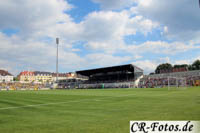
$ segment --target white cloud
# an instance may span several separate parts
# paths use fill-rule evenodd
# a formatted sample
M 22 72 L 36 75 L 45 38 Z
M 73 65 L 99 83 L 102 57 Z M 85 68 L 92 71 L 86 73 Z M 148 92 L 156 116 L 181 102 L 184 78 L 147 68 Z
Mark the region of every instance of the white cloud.
M 187 59 L 177 60 L 173 61 L 173 64 L 192 64 L 194 61 L 199 60 L 200 60 L 200 56 L 198 56 L 193 58 Z
M 49 44 L 47 43 L 30 40 L 26 40 L 24 41 L 17 37 L 8 37 L 0 32 L 0 39 L 1 43 L 0 48 L 0 53 L 1 61 L 0 65 L 4 67 L 5 69 L 6 65 L 8 70 L 9 70 L 15 74 L 21 70 L 26 69 L 49 71 L 54 71 L 56 56 L 56 45 Z M 74 53 L 73 54 L 73 49 L 70 51 L 71 50 L 65 51 L 61 45 L 59 48 L 59 63 L 61 68 L 65 68 L 69 70 L 72 70 L 76 68 L 81 68 L 83 61 L 85 64 L 85 60 L 81 58 L 81 57 Z
M 187 59 L 189 60 L 185 59 L 187 60 L 178 60 L 174 61 L 174 64 L 190 64 L 194 61 L 190 59 L 191 60 Z
M 84 31 L 81 32 L 85 33 L 81 36 L 85 39 L 93 41 L 101 41 L 117 39 L 116 40 L 122 39 L 123 36 L 127 35 L 136 34 L 137 30 L 139 32 L 146 33 L 151 32 L 152 29 L 158 26 L 157 25 L 157 24 L 147 19 L 145 19 L 141 16 L 130 17 L 132 16 L 126 11 L 117 12 L 109 11 L 102 11 L 98 12 L 94 12 L 85 17 L 85 21 L 81 22 L 81 24 L 83 28 Z
M 160 64 L 167 63 L 171 63 L 169 64 L 175 65 L 188 64 L 188 65 L 193 63 L 195 60 L 200 59 L 200 55 L 199 57 L 197 57 L 190 59 L 173 59 L 168 57 L 160 58 L 159 58 L 155 60 L 140 60 L 133 62 L 132 63 L 139 67 L 143 69 L 145 74 L 148 74 L 152 72 L 155 72 L 156 67 Z
M 165 35 L 170 39 L 176 39 L 177 41 L 181 41 L 198 40 L 198 43 L 200 43 L 200 38 L 199 40 L 200 33 L 200 29 L 199 25 L 200 21 L 199 6 L 198 0 L 175 0 L 177 1 L 171 0 L 143 0 L 138 0 L 138 4 L 137 7 L 133 7 L 132 10 L 133 12 L 143 16 L 153 21 L 159 22 L 161 24 L 160 25 L 164 26 Z
M 145 42 L 139 45 L 131 45 L 127 46 L 126 50 L 130 52 L 135 51 L 135 53 L 148 53 L 146 52 L 150 53 L 165 54 L 175 55 L 175 54 L 188 51 L 189 50 L 200 48 L 200 46 L 197 46 L 193 44 L 187 44 L 180 42 L 174 42 L 170 43 L 162 41 L 149 41 Z
M 102 66 L 100 67 L 110 66 L 119 65 L 123 63 L 129 62 L 132 59 L 128 56 L 122 57 L 118 56 L 114 56 L 110 54 L 96 53 L 92 54 L 88 54 L 86 57 L 86 60 L 89 62 L 91 66 Z
M 75 23 L 71 21 L 66 20 L 65 23 L 58 23 L 55 25 L 50 26 L 52 27 L 47 27 L 46 29 L 36 33 L 40 36 L 47 34 L 50 37 L 60 36 L 59 37 L 63 38 L 64 43 L 72 43 L 78 41 L 84 41 L 88 43 L 86 47 L 93 50 L 97 49 L 101 49 L 106 51 L 104 52 L 116 52 L 115 50 L 123 45 L 123 37 L 127 35 L 133 35 L 137 33 L 135 32 L 140 32 L 146 35 L 152 31 L 152 29 L 157 28 L 158 24 L 151 21 L 151 20 L 143 18 L 142 16 L 136 16 L 132 17 L 130 13 L 126 10 L 119 12 L 109 11 L 105 11 L 93 12 L 87 15 L 84 19 L 84 20 L 79 23 Z
M 143 57 L 140 55 L 136 55 L 135 54 L 134 59 L 138 60 L 136 59 L 141 59 Z
M 131 7 L 135 1 L 136 0 L 92 0 L 93 2 L 101 4 L 101 7 L 106 10 L 121 9 L 127 7 Z
M 123 43 L 120 39 L 119 41 L 115 40 L 109 41 L 111 40 L 104 42 L 87 42 L 89 43 L 85 44 L 85 48 L 92 51 L 97 51 L 97 52 L 99 51 L 111 54 L 113 53 L 117 53 L 117 51 L 118 51 L 123 47 L 124 47 Z
M 151 61 L 144 58 L 147 58 L 141 54 L 147 53 L 166 54 L 170 54 L 170 55 L 190 50 L 199 48 L 196 43 L 200 42 L 199 35 L 199 15 L 196 8 L 194 9 L 189 8 L 187 4 L 188 0 L 167 2 L 155 0 L 148 1 L 144 0 L 109 0 L 92 0 L 95 2 L 101 4 L 102 8 L 107 10 L 89 13 L 80 23 L 75 23 L 72 17 L 65 12 L 74 7 L 65 0 L 22 0 L 18 1 L 14 0 L 8 0 L 4 1 L 0 1 L 0 30 L 7 29 L 16 29 L 20 32 L 11 36 L 7 36 L 0 32 L 0 65 L 4 68 L 6 68 L 6 63 L 8 69 L 15 73 L 17 68 L 26 69 L 32 65 L 31 69 L 44 70 L 54 70 L 55 64 L 55 41 L 50 41 L 55 39 L 55 37 L 60 37 L 60 67 L 64 68 L 67 70 L 76 70 L 84 68 L 92 68 L 96 66 L 107 66 L 116 65 L 136 60 L 136 65 L 141 66 L 144 70 L 149 72 L 155 69 L 155 66 L 162 61 L 171 61 L 170 59 L 164 58 L 159 61 Z M 139 32 L 145 35 L 145 36 L 152 32 L 153 29 L 163 27 L 163 35 L 173 38 L 180 38 L 176 41 L 169 43 L 165 41 L 149 41 L 139 44 L 136 43 L 127 45 L 122 38 L 127 35 L 135 35 Z M 74 47 L 74 43 L 79 42 L 80 41 L 86 42 L 84 44 L 85 55 L 80 55 L 76 53 L 83 52 L 81 48 Z M 123 10 L 115 12 L 111 9 L 121 9 L 132 6 L 134 1 L 138 1 L 139 5 L 131 9 Z M 188 7 L 191 11 L 180 9 L 179 3 L 184 7 Z M 180 39 L 187 40 L 191 40 L 188 42 L 184 42 Z M 124 56 L 118 56 L 119 53 Z M 194 7 L 194 2 L 191 3 Z M 46 38 L 47 42 L 44 41 Z
M 9 28 L 12 29 L 16 29 L 20 31 L 21 35 L 25 36 L 30 35 L 36 34 L 40 34 L 40 32 L 54 25 L 59 22 L 68 21 L 70 21 L 71 18 L 66 14 L 64 14 L 64 11 L 69 10 L 73 7 L 64 0 L 33 0 L 35 1 L 29 0 L 22 0 L 18 1 L 14 0 L 7 0 L 5 1 L 0 1 L 0 19 L 1 17 L 0 25 L 0 29 L 5 29 Z
M 15 75 L 19 73 L 20 71 L 25 70 L 33 70 L 50 71 L 54 71 L 55 67 L 56 53 L 56 45 L 47 43 L 30 40 L 26 40 L 24 41 L 22 40 L 16 36 L 9 37 L 1 33 L 0 34 L 0 39 L 1 43 L 0 48 L 0 58 L 1 56 L 0 64 L 1 68 L 5 68 Z M 101 67 L 108 66 L 117 65 L 130 61 L 131 58 L 128 56 L 123 57 L 117 56 L 110 54 L 98 53 L 88 54 L 85 56 L 80 56 L 75 53 L 74 54 L 74 49 L 68 50 L 63 49 L 63 46 L 59 46 L 59 67 L 64 69 L 64 72 L 70 71 L 74 71 L 79 70 L 85 68 Z
M 132 63 L 139 67 L 143 69 L 144 70 L 144 74 L 148 74 L 152 72 L 155 72 L 156 67 L 160 64 L 165 63 L 170 63 L 170 58 L 168 57 L 163 57 L 165 58 L 160 58 L 152 60 L 147 59 L 143 60 L 139 60 Z
M 186 64 L 184 63 L 188 64 L 186 60 L 173 60 L 168 57 L 162 57 L 164 58 L 159 58 L 152 60 L 147 60 L 149 59 L 143 60 L 139 60 L 132 63 L 139 67 L 143 69 L 144 70 L 144 74 L 148 74 L 152 72 L 155 72 L 155 70 L 159 64 L 168 63 L 173 64 L 171 65 L 178 64 L 183 64 L 181 63 Z
M 127 35 L 134 35 L 138 32 L 140 32 L 146 35 L 159 25 L 158 24 L 151 21 L 152 20 L 145 19 L 141 16 L 137 16 L 131 17 L 131 13 L 130 15 L 129 12 L 125 11 L 120 12 L 106 11 L 102 11 L 98 12 L 94 12 L 88 15 L 85 19 L 81 24 L 82 30 L 79 35 L 79 40 L 80 38 L 83 40 L 88 42 L 89 43 L 85 46 L 93 50 L 103 50 L 106 52 L 110 53 L 117 52 L 117 50 L 121 50 L 124 46 L 124 42 L 123 37 Z
M 153 62 L 155 61 L 145 60 L 140 60 L 142 61 L 137 61 L 133 62 L 133 64 L 139 67 L 144 70 L 144 73 L 147 74 L 151 72 L 154 72 L 158 64 L 159 63 Z
M 42 38 L 49 37 L 53 38 L 57 36 L 61 37 L 61 43 L 59 53 L 60 67 L 67 70 L 72 69 L 76 70 L 82 67 L 88 67 L 91 65 L 97 65 L 97 66 L 105 64 L 106 65 L 118 64 L 127 61 L 131 58 L 127 57 L 122 57 L 114 56 L 111 54 L 96 54 L 98 53 L 91 54 L 87 54 L 81 57 L 75 53 L 80 50 L 76 48 L 73 48 L 72 43 L 76 41 L 87 41 L 89 45 L 93 42 L 102 45 L 101 42 L 105 44 L 106 40 L 112 42 L 112 47 L 114 41 L 116 42 L 121 39 L 123 35 L 130 34 L 131 31 L 126 26 L 129 20 L 129 16 L 124 12 L 119 13 L 111 12 L 95 12 L 88 15 L 85 20 L 78 24 L 74 23 L 70 16 L 62 12 L 71 8 L 71 7 L 66 1 L 62 0 L 39 1 L 39 0 L 29 2 L 21 0 L 22 4 L 20 4 L 10 0 L 4 3 L 1 1 L 1 7 L 3 5 L 8 8 L 0 8 L 0 18 L 6 15 L 9 16 L 0 22 L 0 29 L 9 28 L 19 29 L 20 33 L 11 36 L 7 36 L 0 32 L 0 54 L 1 58 L 6 64 L 8 66 L 15 62 L 15 64 L 12 68 L 8 68 L 10 71 L 16 73 L 15 69 L 18 69 L 18 72 L 23 69 L 31 69 L 51 71 L 54 70 L 55 52 L 55 47 L 54 42 L 47 42 L 41 41 Z M 13 11 L 19 8 L 17 12 Z M 69 50 L 64 49 L 67 47 Z
M 170 63 L 171 61 L 169 57 L 162 57 L 158 59 L 157 62 L 164 63 Z

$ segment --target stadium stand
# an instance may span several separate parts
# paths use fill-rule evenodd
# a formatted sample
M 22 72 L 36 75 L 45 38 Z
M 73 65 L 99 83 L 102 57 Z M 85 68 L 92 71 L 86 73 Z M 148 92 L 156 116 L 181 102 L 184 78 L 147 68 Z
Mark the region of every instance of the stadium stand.
M 58 85 L 60 89 L 61 88 L 65 88 L 67 89 L 74 88 L 128 88 L 136 86 L 139 82 L 139 77 L 140 79 L 143 75 L 143 70 L 132 64 L 129 64 L 125 65 L 115 66 L 102 68 L 92 69 L 88 70 L 76 71 L 76 75 L 74 78 L 60 81 Z
M 88 77 L 88 80 L 85 81 L 80 84 L 79 83 L 79 88 L 129 88 L 135 86 L 135 81 L 143 75 L 143 70 L 140 68 L 132 64 L 128 64 L 126 65 L 114 66 L 110 67 L 100 68 L 88 70 L 79 71 L 75 72 L 80 75 L 82 75 Z
M 166 73 L 150 75 L 145 76 L 140 80 L 139 85 L 140 88 L 158 87 L 163 87 L 168 85 L 168 84 L 172 85 L 176 85 L 177 79 L 184 78 L 186 81 L 186 85 L 189 86 L 199 86 L 200 84 L 200 70 L 196 70 L 194 71 L 190 71 L 178 72 Z M 169 78 L 170 76 L 170 80 Z M 179 80 L 178 82 L 180 82 Z

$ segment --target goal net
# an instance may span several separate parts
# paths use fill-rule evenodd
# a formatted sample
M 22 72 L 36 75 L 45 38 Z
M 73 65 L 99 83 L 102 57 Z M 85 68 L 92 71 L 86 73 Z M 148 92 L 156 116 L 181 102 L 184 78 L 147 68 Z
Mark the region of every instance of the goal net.
M 167 79 L 168 83 L 167 82 L 168 87 L 168 90 L 177 89 L 186 89 L 187 87 L 187 83 L 186 78 L 178 77 L 168 77 L 168 81 Z

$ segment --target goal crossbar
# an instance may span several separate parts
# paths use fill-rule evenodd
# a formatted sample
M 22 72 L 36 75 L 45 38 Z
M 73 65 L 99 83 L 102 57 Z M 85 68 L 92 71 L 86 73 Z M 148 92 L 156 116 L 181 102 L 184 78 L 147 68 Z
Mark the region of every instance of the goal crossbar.
M 180 88 L 186 88 L 187 87 L 186 78 L 182 77 L 175 77 L 169 76 L 167 77 L 168 81 L 168 89 L 169 91 L 171 87 Z

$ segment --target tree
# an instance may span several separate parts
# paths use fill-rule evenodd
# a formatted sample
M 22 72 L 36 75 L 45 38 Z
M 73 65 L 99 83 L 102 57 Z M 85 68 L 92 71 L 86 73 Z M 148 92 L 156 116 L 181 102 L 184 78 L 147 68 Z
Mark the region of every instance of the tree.
M 162 72 L 171 72 L 171 70 L 175 68 L 175 69 L 178 68 L 176 69 L 183 68 L 187 68 L 185 69 L 190 71 L 195 70 L 200 70 L 200 60 L 197 60 L 193 62 L 194 63 L 190 65 L 186 64 L 174 65 L 173 67 L 171 64 L 167 63 L 158 65 L 155 71 L 155 74 L 158 74 Z
M 161 71 L 166 70 L 167 71 L 171 71 L 173 67 L 172 66 L 172 65 L 168 63 L 166 63 L 158 65 L 155 71 L 156 75 L 157 74 L 161 73 Z
M 193 70 L 200 70 L 200 60 L 198 60 L 194 61 L 194 63 L 192 65 Z
M 156 74 L 152 72 L 148 75 L 153 75 Z
M 19 78 L 18 77 L 14 77 L 14 81 L 19 81 Z
M 38 81 L 41 83 L 44 81 L 41 79 Z
M 188 68 L 189 72 L 190 71 L 194 70 L 193 66 L 191 65 L 189 65 Z
M 183 64 L 181 65 L 174 65 L 173 69 L 174 68 L 188 68 L 188 65 L 187 64 Z

